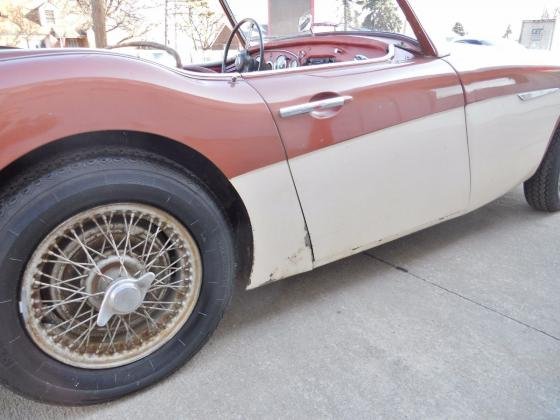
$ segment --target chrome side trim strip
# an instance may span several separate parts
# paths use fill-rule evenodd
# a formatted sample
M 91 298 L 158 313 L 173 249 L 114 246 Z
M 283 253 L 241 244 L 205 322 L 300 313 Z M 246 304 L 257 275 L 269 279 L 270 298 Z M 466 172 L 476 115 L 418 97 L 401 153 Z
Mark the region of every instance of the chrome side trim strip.
M 553 88 L 549 89 L 539 90 L 518 94 L 518 97 L 523 101 L 527 101 L 535 99 L 552 94 L 559 92 L 560 92 L 560 88 Z

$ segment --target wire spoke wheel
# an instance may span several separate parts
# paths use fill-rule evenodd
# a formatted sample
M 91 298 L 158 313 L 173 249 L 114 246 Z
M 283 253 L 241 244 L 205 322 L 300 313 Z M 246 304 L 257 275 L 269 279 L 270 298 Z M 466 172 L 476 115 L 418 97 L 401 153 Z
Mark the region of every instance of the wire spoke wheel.
M 240 202 L 233 202 L 228 192 L 218 193 L 182 164 L 191 165 L 189 158 L 179 162 L 125 143 L 105 145 L 105 133 L 92 134 L 91 144 L 51 153 L 33 164 L 22 167 L 19 176 L 6 180 L 0 193 L 0 317 L 2 324 L 0 339 L 0 382 L 21 394 L 42 402 L 74 406 L 107 402 L 143 389 L 167 377 L 194 357 L 216 330 L 231 299 L 237 275 L 243 273 L 239 268 L 248 267 L 252 249 L 251 227 Z M 247 250 L 247 260 L 238 250 Z
M 202 263 L 197 245 L 188 230 L 171 215 L 157 208 L 145 205 L 124 203 L 104 206 L 81 212 L 54 229 L 40 244 L 29 261 L 23 277 L 21 296 L 21 309 L 27 331 L 37 346 L 56 360 L 72 366 L 89 369 L 105 369 L 126 365 L 145 357 L 163 346 L 183 327 L 191 315 L 198 300 L 202 282 Z

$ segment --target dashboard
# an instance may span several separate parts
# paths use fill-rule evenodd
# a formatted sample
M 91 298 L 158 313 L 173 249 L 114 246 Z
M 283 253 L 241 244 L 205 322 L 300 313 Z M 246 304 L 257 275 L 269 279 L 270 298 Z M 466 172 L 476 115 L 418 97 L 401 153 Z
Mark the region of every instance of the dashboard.
M 265 46 L 263 70 L 280 70 L 305 66 L 327 64 L 341 62 L 369 60 L 386 56 L 390 49 L 388 44 L 372 37 L 348 35 L 328 35 L 330 36 L 305 37 L 280 41 L 268 42 Z M 251 54 L 255 59 L 258 55 L 258 50 L 251 49 Z M 413 55 L 402 50 L 401 54 L 407 54 L 412 57 Z
M 393 60 L 397 62 L 406 62 L 417 56 L 421 51 L 416 51 L 415 46 L 398 40 L 387 40 L 364 35 L 348 34 L 330 34 L 326 35 L 303 36 L 295 38 L 275 40 L 266 40 L 263 57 L 263 63 L 260 67 L 260 71 L 293 69 L 301 67 L 337 63 L 363 61 L 375 59 L 382 59 Z M 252 61 L 252 69 L 247 71 L 256 71 L 260 60 L 260 50 L 258 46 L 252 46 L 246 53 Z M 206 68 L 197 67 L 194 71 L 202 71 L 221 72 L 221 65 L 215 64 Z M 229 63 L 226 68 L 226 72 L 237 72 L 236 63 Z

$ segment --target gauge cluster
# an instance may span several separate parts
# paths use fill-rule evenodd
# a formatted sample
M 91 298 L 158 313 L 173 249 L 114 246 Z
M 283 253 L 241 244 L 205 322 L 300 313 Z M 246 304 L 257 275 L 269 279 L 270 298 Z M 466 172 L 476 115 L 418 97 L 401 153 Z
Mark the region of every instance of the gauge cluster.
M 299 67 L 299 62 L 298 57 L 285 54 L 280 54 L 275 57 L 270 59 L 267 63 L 267 67 L 271 70 L 280 70 L 290 68 L 294 68 Z
M 301 58 L 291 53 L 281 53 L 275 56 L 270 54 L 269 60 L 266 63 L 266 69 L 271 70 L 281 70 L 291 68 L 296 68 L 302 66 L 309 66 L 314 65 L 327 64 L 337 62 L 334 56 L 319 57 L 305 57 L 305 53 L 302 52 Z
M 267 70 L 281 70 L 303 66 L 310 66 L 335 63 L 338 57 L 344 55 L 345 51 L 339 48 L 335 48 L 331 50 L 324 51 L 325 54 L 318 54 L 312 50 L 306 51 L 303 49 L 299 51 L 299 54 L 286 50 L 269 50 L 265 52 L 266 61 L 265 66 L 262 67 Z M 353 60 L 367 59 L 367 57 L 360 55 L 356 55 Z

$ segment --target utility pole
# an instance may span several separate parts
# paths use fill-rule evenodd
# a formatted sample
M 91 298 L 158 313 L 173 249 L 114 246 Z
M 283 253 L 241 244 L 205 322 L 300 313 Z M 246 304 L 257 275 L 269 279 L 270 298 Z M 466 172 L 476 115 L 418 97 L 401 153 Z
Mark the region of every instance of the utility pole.
M 107 47 L 106 20 L 106 5 L 105 0 L 91 0 L 92 17 L 93 23 L 93 28 L 95 35 L 96 48 L 103 48 Z
M 164 39 L 165 41 L 164 43 L 167 47 L 168 43 L 168 0 L 165 0 L 164 5 L 165 9 L 164 22 L 165 29 L 164 27 Z
M 343 5 L 344 21 L 344 31 L 347 31 L 350 18 L 350 9 L 349 0 L 342 0 Z
M 173 23 L 174 25 L 174 47 L 176 51 L 178 49 L 177 40 L 178 29 L 177 24 L 178 8 L 177 1 L 174 1 Z
M 184 6 L 189 3 L 189 0 L 165 0 L 165 20 L 164 24 L 165 28 L 165 45 L 173 45 L 176 50 L 178 47 L 178 32 L 179 26 L 178 24 L 179 16 L 184 14 Z

